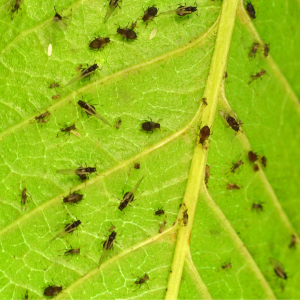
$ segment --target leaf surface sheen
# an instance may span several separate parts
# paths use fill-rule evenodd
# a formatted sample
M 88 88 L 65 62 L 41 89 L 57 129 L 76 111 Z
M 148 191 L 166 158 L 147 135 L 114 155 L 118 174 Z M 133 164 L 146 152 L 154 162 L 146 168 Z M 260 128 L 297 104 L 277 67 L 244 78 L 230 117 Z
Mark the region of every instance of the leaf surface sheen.
M 0 10 L 2 20 L 0 50 L 1 164 L 0 275 L 0 299 L 23 299 L 27 288 L 30 299 L 42 299 L 46 285 L 63 285 L 63 291 L 56 299 L 110 299 L 121 298 L 154 299 L 202 299 L 273 298 L 292 299 L 300 297 L 298 286 L 300 256 L 298 235 L 300 231 L 298 183 L 300 170 L 299 133 L 298 129 L 300 88 L 295 74 L 299 73 L 298 39 L 300 10 L 299 1 L 270 1 L 252 0 L 258 17 L 251 21 L 240 1 L 197 1 L 198 13 L 182 18 L 172 15 L 161 15 L 145 26 L 140 19 L 137 24 L 138 40 L 125 42 L 115 33 L 118 26 L 124 27 L 143 15 L 143 11 L 154 2 L 123 1 L 121 9 L 117 8 L 107 22 L 102 24 L 108 5 L 100 1 L 64 1 L 55 7 L 66 17 L 67 31 L 62 31 L 50 21 L 54 14 L 52 1 L 40 3 L 23 0 L 21 10 L 11 21 L 8 2 L 1 1 Z M 50 83 L 55 81 L 65 86 L 75 75 L 77 66 L 95 63 L 103 68 L 88 79 L 81 80 L 65 88 L 49 89 Z M 82 184 L 75 176 L 65 176 L 55 173 L 60 169 L 76 169 L 80 165 L 97 166 L 97 173 Z M 95 106 L 98 112 L 113 125 L 121 118 L 120 128 L 110 127 L 97 119 L 81 113 L 76 101 L 82 99 Z M 234 111 L 242 122 L 242 132 L 235 134 L 219 114 L 219 110 Z M 116 227 L 117 241 L 98 270 L 98 262 L 112 223 Z M 122 212 L 118 209 L 119 201 L 142 177 L 146 176 L 135 195 L 135 201 Z M 90 51 L 87 43 L 96 35 L 110 38 L 112 42 L 101 51 Z M 267 157 L 267 167 L 260 166 L 256 173 L 247 156 L 249 149 Z M 83 224 L 72 234 L 49 243 L 65 226 L 79 218 Z M 283 264 L 288 276 L 286 281 L 276 277 L 268 257 L 273 257 Z M 70 189 L 84 194 L 83 201 L 73 206 L 61 204 L 63 197 L 69 195 Z M 254 42 L 271 44 L 269 56 L 264 59 L 262 47 L 252 60 L 248 56 Z M 198 130 L 207 124 L 213 133 L 203 149 L 197 142 Z M 140 131 L 142 122 L 151 118 L 161 124 L 161 129 L 148 133 Z M 74 135 L 57 137 L 59 129 L 75 122 L 80 138 Z M 163 234 L 157 233 L 165 217 L 153 215 L 162 206 L 168 216 Z M 81 247 L 81 255 L 70 258 L 62 255 L 71 244 L 73 248 Z M 22 210 L 20 194 L 25 186 L 31 202 Z M 51 113 L 46 124 L 34 122 L 34 118 L 47 110 Z M 155 4 L 161 12 L 177 8 L 162 0 Z M 182 218 L 183 202 L 188 206 L 189 226 L 183 226 Z M 210 166 L 211 175 L 206 187 L 202 180 L 206 163 Z M 134 282 L 147 273 L 151 279 L 139 288 Z M 233 163 L 240 159 L 245 163 L 233 174 L 229 171 Z M 251 211 L 252 203 L 263 202 L 263 212 Z M 268 73 L 250 83 L 251 76 L 263 69 Z M 242 189 L 227 191 L 227 183 L 237 183 Z M 289 248 L 292 233 L 297 237 L 296 248 Z M 53 46 L 52 56 L 46 55 L 49 43 Z M 207 96 L 208 107 L 202 106 L 201 98 Z M 149 41 L 150 33 L 156 28 L 158 33 Z M 237 3 L 236 19 L 225 19 L 234 14 Z M 222 269 L 229 262 L 232 268 Z M 57 101 L 51 98 L 60 93 Z M 138 161 L 140 169 L 133 168 Z M 228 77 L 224 79 L 225 66 Z

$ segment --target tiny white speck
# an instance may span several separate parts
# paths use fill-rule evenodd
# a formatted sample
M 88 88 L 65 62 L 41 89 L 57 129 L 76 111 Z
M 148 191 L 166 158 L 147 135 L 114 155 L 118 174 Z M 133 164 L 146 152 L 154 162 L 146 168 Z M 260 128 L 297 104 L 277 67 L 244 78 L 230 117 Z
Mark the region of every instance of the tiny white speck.
M 157 32 L 157 28 L 155 28 L 150 34 L 149 38 L 150 40 L 154 38 Z
M 49 44 L 48 49 L 48 56 L 51 56 L 52 52 L 52 44 Z

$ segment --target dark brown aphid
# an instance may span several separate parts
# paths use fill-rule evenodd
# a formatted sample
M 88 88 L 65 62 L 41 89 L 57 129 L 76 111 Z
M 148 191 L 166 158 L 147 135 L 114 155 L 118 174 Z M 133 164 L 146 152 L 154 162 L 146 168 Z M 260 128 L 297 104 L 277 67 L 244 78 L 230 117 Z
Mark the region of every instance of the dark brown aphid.
M 60 131 L 61 132 L 63 132 L 63 135 L 69 134 L 70 136 L 70 133 L 74 133 L 72 131 L 76 130 L 75 123 L 74 124 L 70 126 L 66 126 L 65 128 L 61 128 Z M 59 132 L 57 135 L 58 138 L 59 134 Z
M 157 14 L 158 10 L 157 8 L 153 6 L 154 7 L 147 7 L 149 8 L 145 11 L 144 12 L 144 17 L 143 15 L 142 19 L 144 22 L 151 20 L 153 20 L 153 19 Z
M 240 166 L 244 164 L 242 160 L 238 160 L 237 162 L 232 164 L 231 171 L 231 173 L 235 173 L 235 172 Z
M 83 196 L 83 195 L 76 192 L 72 192 L 74 193 L 68 195 L 68 196 L 63 198 L 63 203 L 76 204 L 80 202 L 82 200 Z
M 87 103 L 81 100 L 79 100 L 78 103 L 79 106 L 85 111 L 88 116 L 94 116 L 110 126 L 112 126 L 108 121 L 97 112 L 94 106 Z
M 135 169 L 140 169 L 140 164 L 139 163 L 135 163 L 134 166 Z
M 206 165 L 205 172 L 205 181 L 206 187 L 210 176 L 210 166 L 208 165 Z
M 233 183 L 227 183 L 229 184 L 225 187 L 229 190 L 239 190 L 241 187 Z
M 84 167 L 80 166 L 79 168 L 75 169 L 67 169 L 57 170 L 56 173 L 64 175 L 89 175 L 96 172 L 97 171 L 96 167 Z
M 119 119 L 116 124 L 116 129 L 119 129 L 122 121 L 119 117 Z
M 80 248 L 74 249 L 72 248 L 64 252 L 65 257 L 66 256 L 70 256 L 68 255 L 72 256 L 76 254 L 80 255 Z
M 46 117 L 51 115 L 47 110 L 46 112 L 40 115 L 35 117 L 35 120 L 37 120 L 37 123 L 47 123 L 48 121 L 49 120 L 44 120 Z
M 104 24 L 107 21 L 117 6 L 121 7 L 119 5 L 119 0 L 110 0 L 110 1 L 109 5 L 108 10 L 104 19 Z
M 99 269 L 107 253 L 111 248 L 112 250 L 113 244 L 113 243 L 115 240 L 117 234 L 114 230 L 109 236 L 107 240 L 105 242 L 104 240 L 103 247 L 103 251 L 99 261 L 99 265 L 98 267 Z
M 83 68 L 80 73 L 80 74 L 76 76 L 70 81 L 65 85 L 67 86 L 75 82 L 84 78 L 88 77 L 100 67 L 96 64 L 93 65 L 89 67 L 85 68 Z
M 60 94 L 58 94 L 53 96 L 52 95 L 52 99 L 56 100 L 57 99 L 60 97 Z
M 280 262 L 275 259 L 270 257 L 269 260 L 271 264 L 274 269 L 275 274 L 279 277 L 286 280 L 288 279 L 288 277 L 285 271 L 284 272 L 284 267 Z
M 50 89 L 54 88 L 59 87 L 59 84 L 55 82 L 49 85 L 51 86 L 48 88 L 52 88 Z
M 261 156 L 260 159 L 261 162 L 264 167 L 266 167 L 267 163 L 267 158 L 265 156 Z
M 62 21 L 63 17 L 57 12 L 55 7 L 54 5 L 55 15 L 53 18 L 53 21 L 56 22 Z
M 260 45 L 259 43 L 253 43 L 251 51 L 248 56 L 250 58 L 254 56 L 254 58 L 256 54 Z
M 234 131 L 238 132 L 240 129 L 240 127 L 241 123 L 234 118 L 230 116 L 229 115 L 226 119 L 228 124 Z
M 268 56 L 270 49 L 270 44 L 264 44 L 263 48 L 264 46 L 264 57 L 266 58 Z
M 22 197 L 21 201 L 21 205 L 22 209 L 25 209 L 26 204 L 30 202 L 28 195 L 30 195 L 27 190 L 25 186 L 21 192 L 21 197 Z
M 254 164 L 253 167 L 253 171 L 256 172 L 259 170 L 259 166 L 256 164 Z
M 202 101 L 205 106 L 209 105 L 207 103 L 207 99 L 206 98 L 202 98 Z
M 147 121 L 146 119 L 146 122 L 142 123 L 142 130 L 147 132 L 147 134 L 150 130 L 153 133 L 154 130 L 158 128 L 159 130 L 160 128 L 160 123 L 157 123 L 153 122 L 151 118 L 149 119 L 152 121 Z
M 249 82 L 249 84 L 256 79 L 260 78 L 262 79 L 261 77 L 266 74 L 266 71 L 264 69 L 260 69 L 262 70 L 254 75 L 251 75 L 251 79 L 252 78 Z
M 66 225 L 64 229 L 60 232 L 53 238 L 49 241 L 51 242 L 56 239 L 62 237 L 68 233 L 72 233 L 81 223 L 81 222 L 82 221 L 78 220 Z
M 26 290 L 24 298 L 24 300 L 28 300 L 28 290 Z
M 91 49 L 98 50 L 102 48 L 103 49 L 110 41 L 110 40 L 107 36 L 106 38 L 100 37 L 98 35 L 97 39 L 95 36 L 94 40 L 89 43 L 89 46 Z
M 297 243 L 296 238 L 296 237 L 293 233 L 293 235 L 291 235 L 291 241 L 289 247 L 290 248 L 295 248 L 296 246 L 296 241 Z
M 188 6 L 184 6 L 180 5 L 176 10 L 166 11 L 168 12 L 162 12 L 161 15 L 172 14 L 176 14 L 181 17 L 185 16 L 186 15 L 192 14 L 192 13 L 197 11 L 197 7 Z
M 206 125 L 207 126 L 202 127 L 200 131 L 199 137 L 200 137 L 199 143 L 203 145 L 206 140 L 208 139 L 211 134 L 210 132 L 210 128 Z
M 136 276 L 140 279 L 138 280 L 137 281 L 136 279 L 135 284 L 139 285 L 139 288 L 137 289 L 140 289 L 141 285 L 145 283 L 147 286 L 149 290 L 149 287 L 147 283 L 148 280 L 150 279 L 148 275 L 145 273 L 146 274 L 142 277 Z
M 124 28 L 120 28 L 120 25 L 118 29 L 117 28 L 117 33 L 121 35 L 123 38 L 128 40 L 131 39 L 136 39 L 137 37 L 136 33 L 131 29 L 126 27 Z
M 134 202 L 134 194 L 138 188 L 142 181 L 144 177 L 142 177 L 138 182 L 132 189 L 130 192 L 125 193 L 121 202 L 118 208 L 119 208 L 119 210 L 123 211 L 123 209 L 127 207 L 133 200 Z
M 228 74 L 226 70 L 224 74 L 224 78 L 225 80 L 228 76 Z
M 183 225 L 183 226 L 187 226 L 188 222 L 188 214 L 187 212 L 188 210 L 184 202 L 183 205 L 184 207 L 185 205 L 185 210 L 182 211 L 182 215 L 183 215 L 182 219 L 179 221 L 182 221 Z
M 44 291 L 44 295 L 47 296 L 53 297 L 54 296 L 58 295 L 62 290 L 62 286 L 51 285 L 53 286 L 48 286 Z
M 155 212 L 155 215 L 160 216 L 164 214 L 165 213 L 162 207 L 158 208 Z
M 224 265 L 223 264 L 222 269 L 231 269 L 232 268 L 232 264 L 230 263 Z
M 250 2 L 248 2 L 246 8 L 247 11 L 249 15 L 252 19 L 255 19 L 256 18 L 255 14 L 255 10 L 253 6 Z
M 258 158 L 257 154 L 252 151 L 249 151 L 248 153 L 248 157 L 251 163 L 252 161 L 254 164 L 255 160 L 256 162 Z
M 16 12 L 15 16 L 17 14 L 19 9 L 23 10 L 22 9 L 20 6 L 20 5 L 22 1 L 23 0 L 16 0 L 16 2 L 13 7 L 11 11 L 11 20 L 13 20 L 15 11 Z
M 166 224 L 167 220 L 167 214 L 165 214 L 165 218 L 161 226 L 160 227 L 159 231 L 158 232 L 158 233 L 162 233 Z
M 253 203 L 251 209 L 252 210 L 254 210 L 259 213 L 259 212 L 263 211 L 263 205 L 261 204 L 265 203 L 260 201 L 257 203 Z

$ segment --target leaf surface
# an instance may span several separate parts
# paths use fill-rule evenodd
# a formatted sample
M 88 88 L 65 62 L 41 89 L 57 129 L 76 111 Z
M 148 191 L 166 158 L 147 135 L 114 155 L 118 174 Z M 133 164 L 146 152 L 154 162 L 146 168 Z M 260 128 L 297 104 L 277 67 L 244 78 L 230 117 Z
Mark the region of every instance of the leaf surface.
M 299 270 L 300 256 L 298 235 L 300 231 L 298 179 L 300 175 L 300 134 L 298 128 L 300 86 L 296 76 L 299 72 L 299 22 L 300 8 L 298 0 L 272 1 L 252 0 L 258 17 L 251 21 L 244 8 L 245 3 L 235 0 L 212 1 L 202 0 L 197 2 L 198 13 L 181 18 L 175 15 L 160 15 L 146 26 L 139 18 L 136 29 L 139 39 L 125 42 L 116 33 L 118 26 L 124 27 L 143 15 L 143 10 L 154 3 L 123 0 L 121 9 L 117 8 L 107 22 L 103 23 L 108 4 L 100 1 L 64 1 L 56 6 L 56 10 L 66 17 L 67 31 L 52 22 L 53 2 L 34 2 L 24 0 L 13 20 L 8 10 L 13 2 L 1 2 L 0 85 L 1 212 L 0 225 L 0 299 L 23 299 L 28 289 L 29 299 L 42 299 L 45 287 L 55 284 L 64 288 L 56 299 L 176 299 L 299 298 Z M 56 170 L 78 168 L 79 164 L 97 168 L 97 174 L 92 174 L 86 182 L 81 182 L 76 175 L 59 175 Z M 102 68 L 91 76 L 64 87 L 77 74 L 76 67 L 96 63 Z M 77 103 L 81 99 L 90 103 L 113 127 L 83 113 Z M 98 263 L 112 224 L 117 232 L 116 242 L 98 269 Z M 129 192 L 144 175 L 145 177 L 135 195 L 135 200 L 121 212 L 118 207 L 125 192 Z M 101 51 L 91 51 L 87 44 L 97 35 L 110 37 L 112 42 Z M 220 114 L 220 110 L 236 115 L 242 122 L 242 131 L 235 133 Z M 65 226 L 77 219 L 83 223 L 74 233 L 50 242 Z M 259 170 L 255 172 L 248 158 L 249 150 L 267 158 L 267 167 L 258 162 Z M 71 191 L 81 192 L 85 197 L 78 205 L 65 205 L 62 200 Z M 287 280 L 277 277 L 269 260 L 270 256 L 282 263 L 288 276 Z M 141 132 L 141 124 L 150 118 L 162 127 L 151 133 Z M 199 128 L 209 125 L 212 134 L 203 146 L 199 142 Z M 79 136 L 61 134 L 60 129 L 75 123 Z M 81 247 L 81 256 L 67 257 L 62 254 L 71 247 Z M 165 210 L 167 222 L 162 233 L 157 233 L 166 217 L 153 214 L 160 206 Z M 155 3 L 160 12 L 176 9 L 162 0 Z M 20 193 L 26 187 L 30 202 L 22 207 Z M 46 111 L 50 112 L 46 123 L 36 123 L 35 118 Z M 244 163 L 235 173 L 231 172 L 232 163 L 241 159 Z M 146 273 L 150 278 L 147 285 L 134 283 Z M 254 42 L 261 44 L 254 57 L 248 57 Z M 250 82 L 251 76 L 265 69 L 267 74 Z M 211 167 L 207 186 L 204 182 L 206 164 Z M 262 203 L 263 211 L 251 210 L 253 203 Z M 263 44 L 270 44 L 269 56 L 264 57 Z M 229 183 L 239 185 L 239 190 L 226 190 Z M 289 247 L 292 234 L 297 238 L 295 247 Z M 183 213 L 187 208 L 188 224 L 184 226 Z M 158 31 L 152 40 L 148 39 L 155 27 Z M 54 48 L 50 57 L 47 53 L 49 43 Z M 55 81 L 61 85 L 54 89 L 48 88 Z M 114 125 L 122 119 L 119 130 Z M 140 164 L 140 169 L 134 169 L 135 162 Z M 59 99 L 51 99 L 59 93 Z M 202 104 L 205 97 L 208 105 Z

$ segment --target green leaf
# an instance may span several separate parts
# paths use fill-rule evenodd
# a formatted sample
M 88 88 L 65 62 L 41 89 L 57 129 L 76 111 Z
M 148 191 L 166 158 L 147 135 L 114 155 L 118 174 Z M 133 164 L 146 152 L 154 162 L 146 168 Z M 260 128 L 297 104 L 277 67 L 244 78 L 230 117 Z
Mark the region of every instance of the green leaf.
M 136 29 L 139 39 L 128 42 L 115 34 L 117 29 L 135 21 L 153 3 L 162 12 L 178 8 L 165 1 L 152 2 L 124 1 L 104 24 L 108 3 L 97 1 L 32 2 L 24 0 L 12 21 L 10 11 L 12 2 L 1 1 L 0 78 L 1 116 L 0 125 L 1 177 L 0 248 L 0 299 L 24 299 L 26 290 L 30 299 L 42 299 L 45 287 L 55 285 L 64 287 L 56 299 L 107 299 L 122 298 L 153 299 L 274 298 L 299 299 L 300 228 L 299 191 L 297 180 L 300 176 L 300 134 L 298 129 L 300 85 L 296 75 L 300 73 L 299 56 L 299 21 L 300 9 L 298 0 L 253 1 L 257 19 L 250 19 L 245 9 L 246 3 L 236 0 L 201 0 L 197 2 L 198 16 L 194 13 L 189 16 L 160 15 L 146 26 L 139 18 Z M 58 175 L 56 170 L 77 168 L 79 164 L 97 168 L 97 174 L 92 174 L 87 181 L 81 182 L 76 175 Z M 95 63 L 102 67 L 93 75 L 64 87 L 77 74 L 76 67 Z M 80 99 L 90 103 L 113 127 L 83 113 L 77 103 Z M 98 269 L 99 261 L 112 224 L 117 232 L 116 242 Z M 135 194 L 135 201 L 121 212 L 118 208 L 125 192 L 129 192 L 144 175 L 143 180 Z M 87 44 L 97 35 L 110 37 L 112 42 L 101 51 L 91 51 Z M 75 232 L 49 242 L 69 223 L 77 220 L 83 222 Z M 238 117 L 242 124 L 240 132 L 233 131 L 218 111 Z M 267 166 L 257 163 L 259 170 L 255 172 L 248 158 L 249 150 L 267 158 Z M 63 198 L 77 190 L 85 196 L 77 205 L 63 204 Z M 141 132 L 141 123 L 151 118 L 162 127 L 151 133 Z M 277 277 L 268 258 L 273 258 L 283 264 L 287 279 Z M 52 22 L 54 4 L 59 13 L 66 17 L 67 31 Z M 199 128 L 210 126 L 211 135 L 204 145 L 199 144 Z M 75 123 L 79 137 L 73 134 L 62 136 L 60 129 Z M 71 247 L 81 249 L 81 254 L 69 257 L 62 254 Z M 46 111 L 50 112 L 46 123 L 37 123 L 35 118 Z M 21 192 L 26 186 L 29 203 L 21 206 Z M 254 42 L 260 44 L 256 56 L 248 57 Z M 243 164 L 232 174 L 232 163 L 242 159 Z M 149 277 L 148 284 L 135 284 L 146 273 Z M 155 216 L 154 211 L 162 206 L 167 216 Z M 211 168 L 208 183 L 204 183 L 206 164 Z M 263 44 L 270 44 L 269 56 L 264 57 Z M 266 74 L 250 82 L 252 76 L 266 69 Z M 241 189 L 227 190 L 227 184 L 237 184 Z M 252 209 L 253 203 L 261 203 L 262 211 Z M 57 89 L 48 88 L 54 81 L 61 85 Z M 296 239 L 295 247 L 290 247 L 292 234 Z M 153 39 L 148 39 L 155 28 L 157 32 Z M 162 233 L 158 233 L 165 219 L 166 223 Z M 48 44 L 54 48 L 48 57 Z M 183 219 L 184 213 L 188 215 L 188 224 Z M 114 126 L 122 119 L 119 129 Z M 135 163 L 141 164 L 139 169 L 134 168 Z

